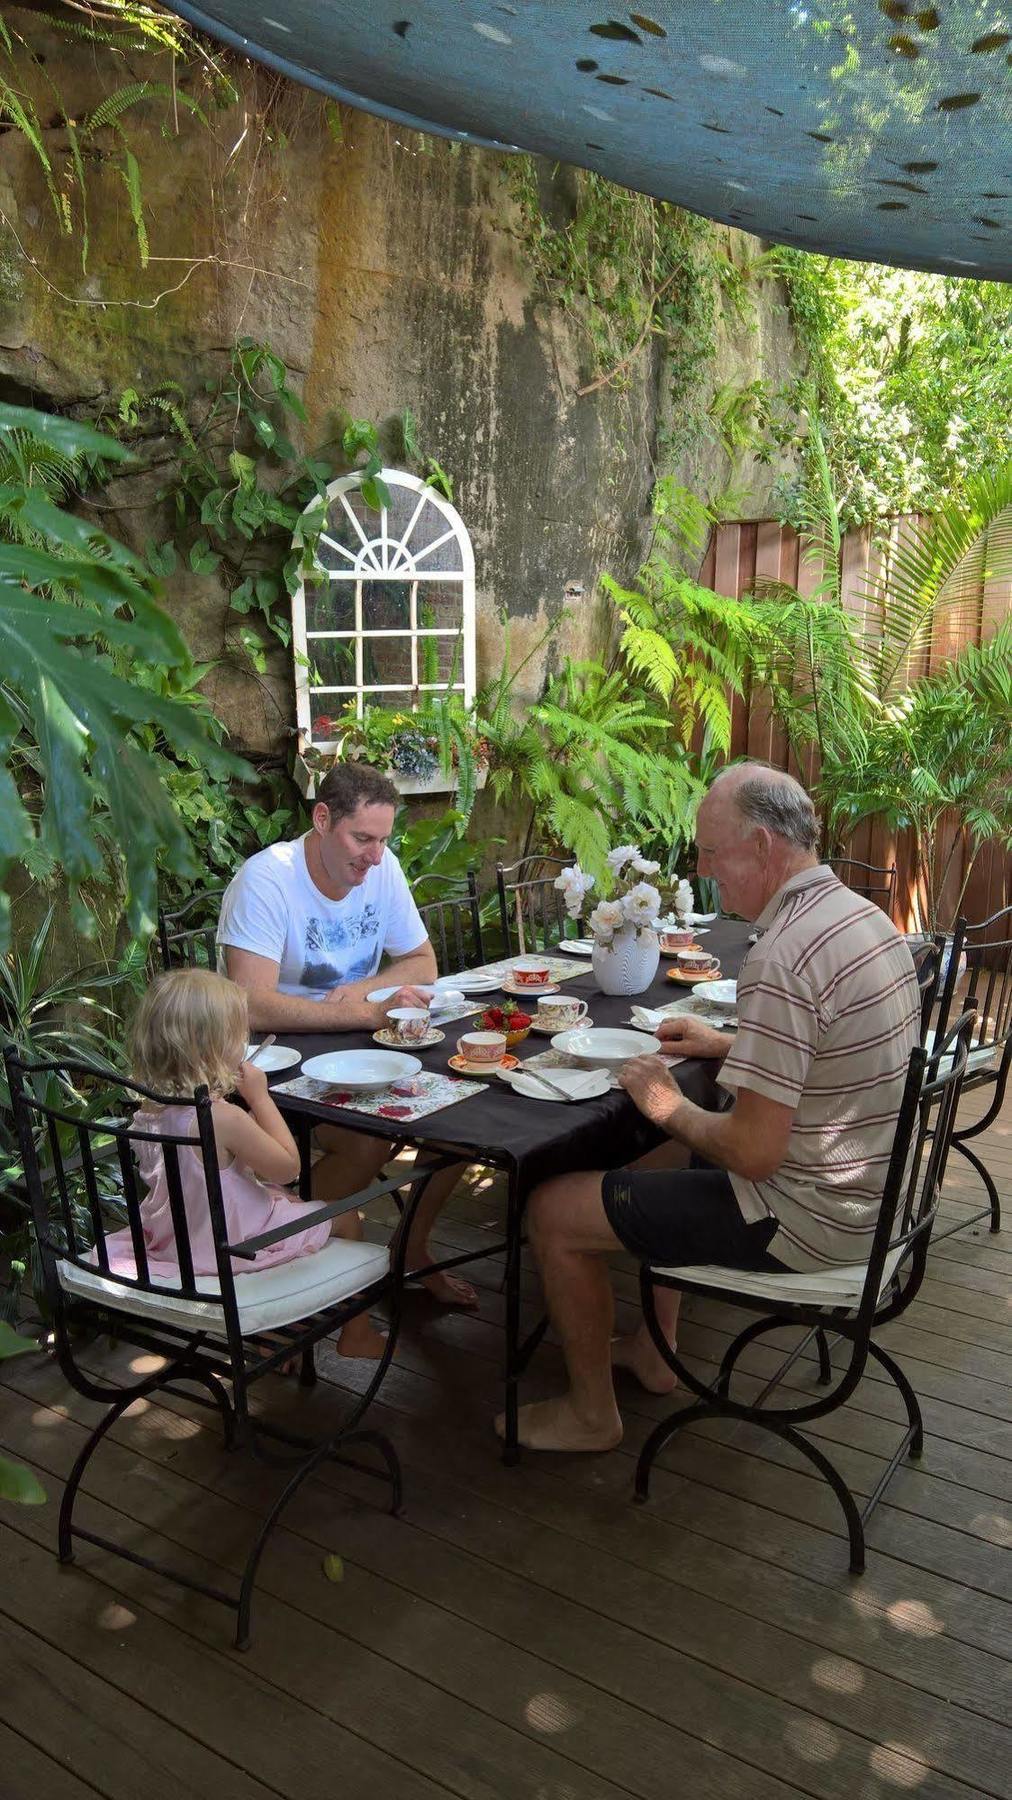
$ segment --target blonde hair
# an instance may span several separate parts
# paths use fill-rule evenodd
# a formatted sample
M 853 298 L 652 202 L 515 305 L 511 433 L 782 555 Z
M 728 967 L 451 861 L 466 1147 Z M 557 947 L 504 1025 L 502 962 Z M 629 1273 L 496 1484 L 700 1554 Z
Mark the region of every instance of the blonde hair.
M 131 1034 L 132 1066 L 136 1080 L 169 1098 L 192 1097 L 195 1088 L 205 1084 L 215 1097 L 232 1092 L 248 1038 L 247 994 L 233 982 L 209 970 L 188 967 L 161 975 L 147 991 L 136 1016 Z

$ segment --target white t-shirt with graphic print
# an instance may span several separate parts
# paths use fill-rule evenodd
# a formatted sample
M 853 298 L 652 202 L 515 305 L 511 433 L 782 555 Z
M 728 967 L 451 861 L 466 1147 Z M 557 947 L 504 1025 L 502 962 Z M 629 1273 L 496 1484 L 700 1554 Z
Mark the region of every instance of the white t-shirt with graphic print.
M 275 844 L 254 855 L 238 871 L 223 896 L 216 940 L 221 954 L 226 946 L 243 949 L 279 963 L 278 992 L 321 1001 L 332 989 L 375 974 L 383 951 L 398 957 L 421 947 L 427 934 L 397 859 L 388 848 L 361 883 L 340 900 L 329 900 L 314 884 L 306 864 L 305 838 Z

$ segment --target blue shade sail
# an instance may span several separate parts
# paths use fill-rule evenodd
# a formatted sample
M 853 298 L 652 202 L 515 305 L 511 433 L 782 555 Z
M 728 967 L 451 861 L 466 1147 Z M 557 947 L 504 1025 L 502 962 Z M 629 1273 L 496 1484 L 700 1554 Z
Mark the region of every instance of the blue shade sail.
M 827 254 L 991 279 L 1012 279 L 1012 7 L 958 0 L 814 0 L 811 5 L 765 0 L 654 0 L 643 12 L 573 0 L 266 0 L 266 11 L 243 0 L 218 0 L 214 6 L 176 5 L 185 20 L 301 82 L 396 122 L 494 148 L 527 150 L 589 168 L 619 183 L 770 239 Z

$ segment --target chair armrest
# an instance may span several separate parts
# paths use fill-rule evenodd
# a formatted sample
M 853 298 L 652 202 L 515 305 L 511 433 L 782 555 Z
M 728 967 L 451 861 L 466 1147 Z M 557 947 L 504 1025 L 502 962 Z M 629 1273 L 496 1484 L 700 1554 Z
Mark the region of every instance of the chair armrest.
M 252 1261 L 258 1250 L 304 1232 L 315 1225 L 365 1207 L 376 1199 L 404 1188 L 427 1184 L 432 1175 L 451 1165 L 458 1157 L 445 1156 L 424 1165 L 421 1171 L 386 1179 L 343 1199 L 318 1207 L 307 1205 L 305 1215 L 257 1236 L 226 1247 L 230 1255 Z

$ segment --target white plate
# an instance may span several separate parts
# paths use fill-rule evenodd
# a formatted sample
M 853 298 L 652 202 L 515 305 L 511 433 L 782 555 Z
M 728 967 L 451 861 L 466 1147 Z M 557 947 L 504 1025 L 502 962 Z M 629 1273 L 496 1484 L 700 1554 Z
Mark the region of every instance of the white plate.
M 453 977 L 453 986 L 465 994 L 479 994 L 499 991 L 501 987 L 501 977 L 484 974 L 471 974 L 464 972 Z
M 579 1026 L 556 1034 L 551 1040 L 552 1047 L 580 1062 L 584 1067 L 608 1071 L 619 1068 L 633 1056 L 660 1053 L 660 1045 L 656 1037 L 642 1031 L 625 1028 L 598 1028 Z
M 571 1069 L 555 1067 L 545 1072 L 550 1079 L 575 1099 L 583 1100 L 598 1097 L 610 1090 L 610 1076 L 606 1069 Z M 535 1077 L 535 1073 L 525 1073 L 522 1068 L 514 1071 L 499 1070 L 499 1078 L 528 1098 L 549 1101 L 554 1098 L 559 1104 L 559 1097 L 553 1095 Z
M 719 979 L 715 981 L 699 983 L 691 987 L 693 995 L 720 1010 L 729 1012 L 734 1010 L 736 1005 L 737 983 L 732 979 Z
M 303 1064 L 302 1074 L 326 1081 L 355 1092 L 379 1091 L 393 1082 L 419 1073 L 423 1066 L 417 1057 L 389 1050 L 350 1050 L 326 1053 L 309 1058 Z
M 251 1043 L 246 1045 L 245 1060 L 249 1061 L 256 1053 L 256 1066 L 267 1072 L 279 1071 L 293 1066 L 301 1060 L 301 1053 L 292 1047 L 276 1043 L 264 1050 L 255 1044 Z
M 554 948 L 559 951 L 588 958 L 593 954 L 594 939 L 577 939 L 575 940 L 561 940 Z

